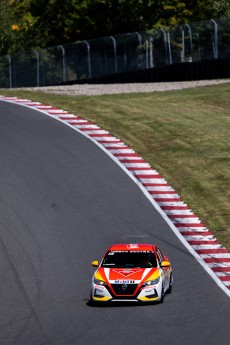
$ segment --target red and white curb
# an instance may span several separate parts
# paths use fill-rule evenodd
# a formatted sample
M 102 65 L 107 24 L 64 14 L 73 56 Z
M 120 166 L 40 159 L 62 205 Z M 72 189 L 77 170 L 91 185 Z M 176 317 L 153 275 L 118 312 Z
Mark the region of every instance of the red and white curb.
M 152 169 L 150 165 L 130 147 L 126 145 L 120 140 L 91 122 L 80 117 L 63 110 L 26 99 L 22 99 L 15 97 L 0 96 L 0 100 L 22 105 L 34 109 L 60 121 L 77 131 L 88 138 L 98 146 L 118 164 L 140 188 L 145 195 L 166 221 L 176 235 L 189 251 L 210 275 L 222 290 L 230 297 L 230 254 L 226 248 L 218 242 L 211 232 L 207 228 L 185 203 L 184 203 L 176 192 L 156 170 Z

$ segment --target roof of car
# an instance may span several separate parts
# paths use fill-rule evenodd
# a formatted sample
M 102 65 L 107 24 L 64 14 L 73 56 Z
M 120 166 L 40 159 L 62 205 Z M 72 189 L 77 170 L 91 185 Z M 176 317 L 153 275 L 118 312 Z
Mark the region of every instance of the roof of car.
M 127 250 L 134 251 L 154 251 L 156 247 L 155 245 L 149 244 L 139 244 L 135 243 L 133 244 L 115 244 L 111 246 L 110 246 L 109 250 L 112 251 L 124 250 L 127 251 Z

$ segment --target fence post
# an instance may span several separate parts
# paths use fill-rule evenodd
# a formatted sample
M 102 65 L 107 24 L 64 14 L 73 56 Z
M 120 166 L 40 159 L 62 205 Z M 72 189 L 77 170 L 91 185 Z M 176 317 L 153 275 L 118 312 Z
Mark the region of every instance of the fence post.
M 65 50 L 63 46 L 61 45 L 59 45 L 58 48 L 60 48 L 62 52 L 62 56 L 63 72 L 63 82 L 67 81 L 66 80 L 66 72 L 65 57 Z
M 113 41 L 114 53 L 114 59 L 115 69 L 115 73 L 117 73 L 117 56 L 116 45 L 116 41 L 114 37 L 112 36 L 110 36 L 111 40 Z
M 141 52 L 140 56 L 138 53 L 139 57 L 141 57 L 141 68 L 142 66 L 142 58 L 143 60 L 142 51 L 142 39 L 141 35 L 137 32 L 134 33 L 136 34 L 138 38 L 141 51 Z
M 90 46 L 88 42 L 87 41 L 83 41 L 83 43 L 85 43 L 87 47 L 87 55 L 88 65 L 88 69 L 89 79 L 91 79 L 91 66 L 90 51 Z
M 37 88 L 40 84 L 40 77 L 39 62 L 39 54 L 37 50 L 34 50 L 35 56 L 36 54 L 37 64 Z
M 184 25 L 187 26 L 189 32 L 190 42 L 190 55 L 189 62 L 192 62 L 193 49 L 192 46 L 192 31 L 190 25 L 186 24 Z
M 150 65 L 150 68 L 153 68 L 154 67 L 153 56 L 153 41 L 154 41 L 153 37 L 150 37 L 149 42 L 149 57 L 150 63 L 149 61 Z
M 211 20 L 211 21 L 214 25 L 214 42 L 213 40 L 213 36 L 212 38 L 212 42 L 213 48 L 214 58 L 217 59 L 218 59 L 218 26 L 216 22 L 212 19 Z
M 12 63 L 11 56 L 9 55 L 7 55 L 8 60 L 9 64 L 9 87 L 12 88 Z
M 182 42 L 181 57 L 181 62 L 185 62 L 185 43 L 184 30 L 182 29 L 181 33 L 182 31 Z
M 149 54 L 150 48 L 149 40 L 147 38 L 145 41 L 145 50 L 146 54 L 145 52 L 146 58 L 146 69 L 148 69 L 150 64 L 149 60 L 150 60 Z
M 167 47 L 167 43 L 166 32 L 161 28 L 162 29 L 158 29 L 163 33 L 164 40 L 165 50 L 165 58 L 166 64 L 168 64 L 168 60 Z
M 169 58 L 169 64 L 172 64 L 172 60 L 171 47 L 170 35 L 169 30 L 167 34 L 168 40 L 168 44 Z

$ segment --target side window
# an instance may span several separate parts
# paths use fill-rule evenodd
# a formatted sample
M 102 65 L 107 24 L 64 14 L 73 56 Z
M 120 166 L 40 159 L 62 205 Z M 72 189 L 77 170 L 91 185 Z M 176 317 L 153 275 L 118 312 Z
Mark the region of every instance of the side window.
M 157 248 L 157 249 L 157 258 L 160 264 L 164 259 L 163 255 L 159 248 Z

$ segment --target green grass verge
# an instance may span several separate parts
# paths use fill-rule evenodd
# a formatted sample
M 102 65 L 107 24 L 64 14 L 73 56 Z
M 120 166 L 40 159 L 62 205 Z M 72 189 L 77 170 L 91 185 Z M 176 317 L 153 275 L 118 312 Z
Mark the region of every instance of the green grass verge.
M 148 93 L 93 96 L 64 96 L 18 90 L 0 90 L 1 95 L 12 95 L 29 99 L 52 105 L 82 116 L 94 122 L 129 145 L 157 170 L 180 195 L 182 199 L 216 236 L 218 240 L 230 250 L 230 101 L 230 84 L 175 91 Z

